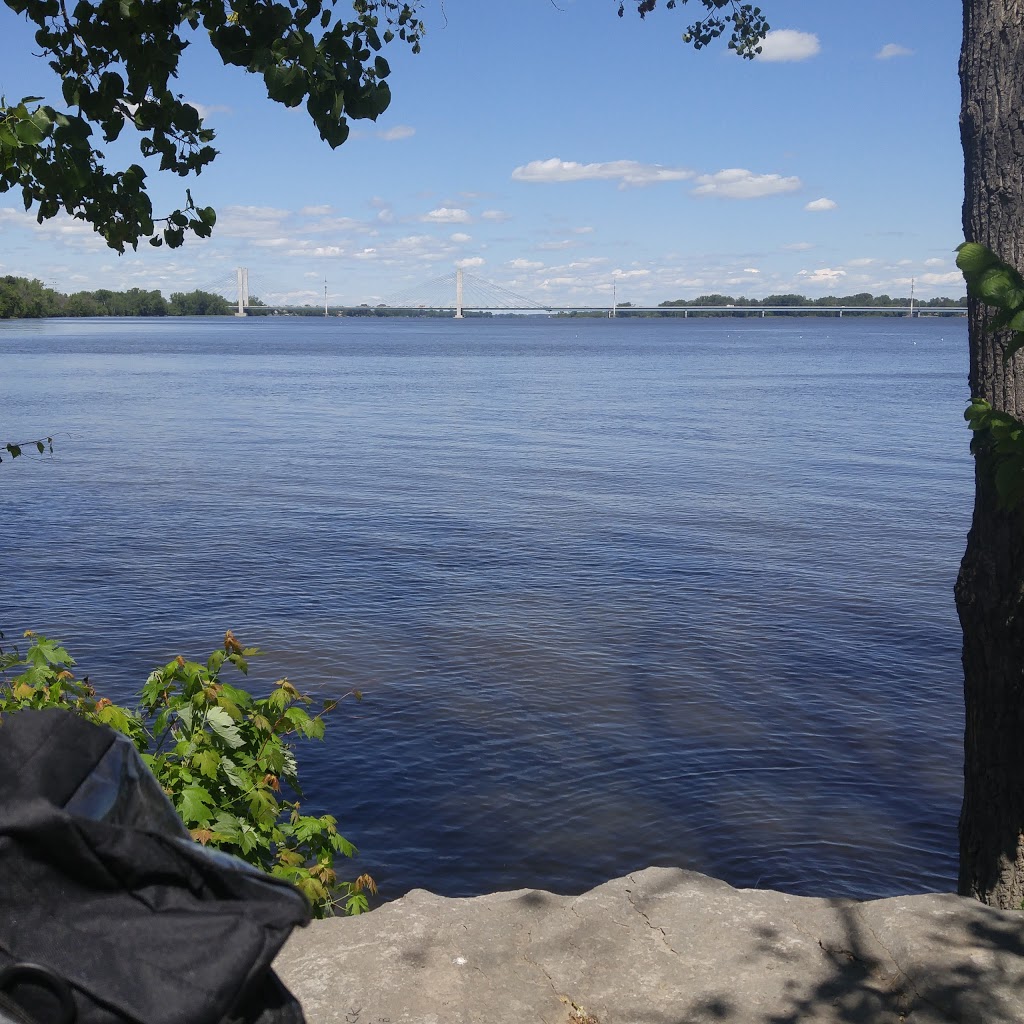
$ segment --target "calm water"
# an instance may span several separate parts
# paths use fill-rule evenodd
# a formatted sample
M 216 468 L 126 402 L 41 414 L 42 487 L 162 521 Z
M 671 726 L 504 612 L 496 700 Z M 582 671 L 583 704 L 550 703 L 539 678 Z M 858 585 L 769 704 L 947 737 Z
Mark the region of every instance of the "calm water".
M 283 675 L 324 696 L 360 686 L 368 697 L 336 712 L 326 742 L 303 754 L 308 809 L 331 809 L 390 899 L 416 885 L 454 896 L 529 885 L 570 893 L 650 863 L 699 868 L 739 885 L 858 896 L 953 888 L 962 758 L 960 639 L 951 592 L 969 521 L 972 470 L 962 412 L 967 394 L 964 320 L 404 321 L 257 320 L 0 323 L 0 426 L 5 440 L 56 434 L 56 455 L 0 465 L 0 626 L 12 636 L 29 627 L 63 638 L 101 691 L 127 697 L 152 667 L 178 653 L 206 657 L 228 628 L 269 652 L 256 675 L 265 682 Z

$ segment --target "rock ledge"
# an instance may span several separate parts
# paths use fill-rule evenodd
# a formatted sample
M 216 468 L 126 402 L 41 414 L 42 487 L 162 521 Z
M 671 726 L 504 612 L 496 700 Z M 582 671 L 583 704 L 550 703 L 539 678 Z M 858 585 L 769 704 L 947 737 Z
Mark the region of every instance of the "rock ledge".
M 606 883 L 576 898 L 529 890 L 450 900 L 418 889 L 368 915 L 317 922 L 292 936 L 274 966 L 302 1002 L 309 1024 L 786 1024 L 825 1022 L 840 1024 L 1020 1024 L 1024 1019 L 1024 914 L 995 910 L 953 895 L 907 896 L 869 902 L 799 897 L 763 890 L 737 890 L 720 880 L 678 869 L 651 868 Z

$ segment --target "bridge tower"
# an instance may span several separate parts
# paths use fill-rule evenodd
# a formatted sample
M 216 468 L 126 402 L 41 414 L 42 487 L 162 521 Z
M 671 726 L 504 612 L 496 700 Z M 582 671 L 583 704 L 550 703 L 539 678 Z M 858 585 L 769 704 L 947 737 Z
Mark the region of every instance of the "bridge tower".
M 238 306 L 236 316 L 243 317 L 247 315 L 246 311 L 249 303 L 248 282 L 248 272 L 246 267 L 239 267 L 237 270 L 237 282 Z
M 459 319 L 463 318 L 463 290 L 464 286 L 463 275 L 463 270 L 461 267 L 456 269 L 456 310 L 453 318 Z

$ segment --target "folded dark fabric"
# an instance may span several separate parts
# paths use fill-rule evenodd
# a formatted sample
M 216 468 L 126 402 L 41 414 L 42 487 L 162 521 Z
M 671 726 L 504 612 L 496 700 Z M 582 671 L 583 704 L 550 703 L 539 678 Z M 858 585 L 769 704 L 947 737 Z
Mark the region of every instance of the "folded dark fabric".
M 269 966 L 294 927 L 307 924 L 311 913 L 303 896 L 290 884 L 268 876 L 240 860 L 195 844 L 129 739 L 65 711 L 50 709 L 9 714 L 0 727 L 0 1023 L 7 1001 L 43 1024 L 62 1024 L 70 996 L 75 1024 L 217 1024 L 229 1020 L 278 1024 L 298 1024 L 304 1019 L 297 1003 L 274 976 Z

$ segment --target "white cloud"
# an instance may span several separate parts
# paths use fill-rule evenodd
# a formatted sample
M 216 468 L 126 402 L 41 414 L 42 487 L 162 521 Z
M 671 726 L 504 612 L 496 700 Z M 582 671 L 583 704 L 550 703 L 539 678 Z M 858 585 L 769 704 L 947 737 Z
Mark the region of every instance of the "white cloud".
M 302 257 L 306 256 L 315 257 L 336 257 L 344 255 L 345 251 L 342 247 L 336 246 L 314 246 L 307 243 L 302 243 L 294 249 L 288 251 L 287 255 L 294 257 Z
M 515 168 L 512 173 L 513 180 L 538 183 L 567 182 L 590 180 L 610 180 L 619 182 L 619 187 L 642 186 L 669 181 L 687 180 L 694 176 L 694 172 L 683 168 L 674 168 L 628 160 L 584 164 L 573 161 L 564 161 L 557 158 L 538 160 Z
M 946 264 L 946 260 L 942 258 L 933 257 L 935 258 L 930 258 L 925 261 L 924 265 L 930 267 L 934 267 L 943 266 Z
M 752 274 L 756 275 L 761 273 L 760 269 L 754 268 L 744 268 L 742 273 L 748 274 Z
M 520 270 L 534 270 L 544 268 L 544 262 L 531 261 L 521 258 L 517 258 L 507 262 L 507 266 Z
M 572 228 L 571 232 L 578 235 L 591 234 L 596 230 L 591 226 L 582 226 L 580 227 Z
M 399 124 L 387 129 L 380 130 L 376 133 L 379 138 L 385 141 L 400 141 L 411 137 L 416 134 L 416 129 L 411 126 Z
M 786 251 L 806 251 L 814 248 L 815 247 L 814 243 L 802 241 L 800 242 L 790 243 L 782 246 L 782 249 Z
M 459 232 L 455 232 L 450 237 L 451 241 L 459 244 L 471 241 L 471 236 L 467 234 Z
M 308 206 L 304 207 L 299 210 L 300 215 L 307 216 L 322 216 L 329 215 L 334 209 L 328 205 L 320 205 L 318 206 Z
M 460 268 L 465 268 L 478 267 L 484 265 L 485 261 L 482 257 L 471 257 L 456 261 L 456 266 Z
M 188 105 L 196 109 L 200 116 L 204 120 L 214 113 L 232 113 L 232 109 L 224 105 L 208 105 L 189 101 Z
M 569 248 L 576 244 L 569 240 L 561 240 L 559 241 L 551 241 L 538 244 L 537 248 L 541 250 L 559 250 Z
M 471 222 L 470 214 L 464 209 L 444 207 L 440 207 L 429 212 L 420 219 L 421 221 L 444 224 L 463 224 Z
M 929 285 L 944 285 L 959 284 L 965 287 L 964 283 L 964 279 L 959 270 L 945 273 L 926 273 L 917 279 L 918 283 Z
M 693 195 L 704 196 L 713 196 L 732 199 L 748 199 L 793 192 L 803 187 L 799 177 L 786 177 L 776 174 L 755 174 L 747 169 L 733 168 L 719 171 L 713 174 L 700 175 L 697 179 L 697 186 L 693 190 Z
M 855 258 L 847 261 L 847 266 L 854 267 L 866 267 L 874 264 L 879 261 L 874 258 Z
M 618 269 L 612 271 L 613 277 L 620 280 L 638 278 L 649 276 L 650 271 L 643 269 L 625 271 Z
M 494 209 L 489 209 L 483 211 L 480 215 L 481 219 L 494 222 L 503 222 L 511 219 L 511 215 L 503 211 Z
M 840 279 L 846 276 L 846 272 L 840 269 L 826 268 L 820 268 L 813 271 L 804 270 L 799 272 L 798 276 L 804 278 L 809 284 L 819 284 L 832 285 L 838 283 Z
M 8 208 L 0 208 L 0 221 L 6 222 L 11 228 L 28 230 L 39 236 L 47 238 L 50 243 L 58 243 L 80 250 L 109 252 L 101 236 L 95 232 L 91 225 L 61 213 L 38 224 L 34 212 Z
M 248 238 L 259 240 L 269 237 L 270 232 L 283 231 L 283 226 L 289 215 L 289 211 L 270 207 L 244 206 L 228 206 L 218 212 L 216 231 L 218 238 Z
M 804 208 L 806 211 L 817 212 L 829 211 L 835 209 L 838 205 L 834 200 L 824 197 L 807 203 Z
M 896 43 L 887 43 L 875 55 L 876 59 L 883 60 L 899 57 L 910 56 L 914 54 L 913 50 Z
M 806 60 L 820 53 L 821 47 L 817 35 L 790 29 L 771 30 L 762 42 L 762 50 L 756 59 L 761 61 L 776 62 L 792 62 Z

